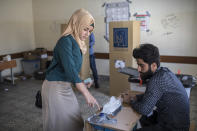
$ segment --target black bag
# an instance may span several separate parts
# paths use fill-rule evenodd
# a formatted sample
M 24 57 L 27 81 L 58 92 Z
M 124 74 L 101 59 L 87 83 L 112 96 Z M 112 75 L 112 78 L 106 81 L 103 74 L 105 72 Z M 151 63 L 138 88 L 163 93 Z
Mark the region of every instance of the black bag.
M 42 108 L 42 99 L 41 92 L 42 91 L 38 90 L 36 96 L 35 106 L 39 108 Z

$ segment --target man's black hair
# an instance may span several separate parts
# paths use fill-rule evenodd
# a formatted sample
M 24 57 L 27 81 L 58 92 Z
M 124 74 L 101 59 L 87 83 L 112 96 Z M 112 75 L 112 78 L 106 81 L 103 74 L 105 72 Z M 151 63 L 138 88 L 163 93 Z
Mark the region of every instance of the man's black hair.
M 141 44 L 139 48 L 135 48 L 133 51 L 133 57 L 136 59 L 142 59 L 142 60 L 150 65 L 155 62 L 157 65 L 158 68 L 160 65 L 160 58 L 159 49 L 155 46 L 152 44 L 147 43 L 145 44 Z

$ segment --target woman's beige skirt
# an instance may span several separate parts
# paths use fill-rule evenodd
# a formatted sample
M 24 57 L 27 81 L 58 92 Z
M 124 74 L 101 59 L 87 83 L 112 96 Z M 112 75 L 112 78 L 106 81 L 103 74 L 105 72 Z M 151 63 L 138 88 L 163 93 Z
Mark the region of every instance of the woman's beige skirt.
M 59 81 L 49 81 L 45 80 L 43 83 L 42 88 L 42 103 L 43 123 L 43 131 L 82 131 L 84 126 L 84 124 L 83 120 L 81 116 L 79 105 L 71 86 L 71 83 Z

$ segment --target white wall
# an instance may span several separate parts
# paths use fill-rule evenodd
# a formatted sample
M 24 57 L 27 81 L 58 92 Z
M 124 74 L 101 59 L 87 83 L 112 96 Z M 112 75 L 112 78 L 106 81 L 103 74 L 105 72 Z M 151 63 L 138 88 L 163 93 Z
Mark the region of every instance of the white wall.
M 31 50 L 35 48 L 33 23 L 32 4 L 32 0 L 0 0 L 0 55 L 8 54 L 25 51 Z M 20 72 L 21 68 L 19 60 L 17 60 L 17 63 L 18 67 L 14 68 L 14 72 Z M 9 70 L 2 71 L 2 75 L 6 75 L 9 74 Z
M 141 43 L 149 42 L 154 44 L 159 47 L 161 56 L 162 55 L 193 56 L 197 57 L 197 36 L 196 38 L 197 30 L 196 22 L 197 18 L 197 1 L 195 0 L 154 0 L 133 0 L 130 6 L 131 20 L 135 20 L 134 13 L 145 13 L 145 11 L 149 11 L 151 15 L 150 20 L 150 32 L 141 31 Z M 103 37 L 105 33 L 105 25 L 104 21 L 105 13 L 105 8 L 102 6 L 104 2 L 118 2 L 121 0 L 60 0 L 56 1 L 52 0 L 33 0 L 33 9 L 35 25 L 35 34 L 36 46 L 46 47 L 50 50 L 52 50 L 56 43 L 56 42 L 60 35 L 60 25 L 68 21 L 71 15 L 76 9 L 80 8 L 84 8 L 90 11 L 94 17 L 96 21 L 95 35 L 96 39 L 95 51 L 101 53 L 109 53 L 109 45 Z M 197 74 L 197 65 L 185 64 L 176 64 L 162 63 L 162 65 L 169 67 L 173 72 L 177 72 L 178 69 L 180 69 L 182 73 L 192 74 L 193 75 Z M 104 75 L 109 75 L 109 60 L 101 60 L 97 59 L 96 61 L 97 63 L 98 73 Z
M 0 55 L 30 50 L 35 48 L 34 37 L 33 23 L 32 6 L 32 0 L 1 0 L 0 3 Z
M 34 49 L 36 47 L 44 47 L 50 50 L 52 50 L 56 43 L 60 35 L 60 25 L 68 21 L 72 13 L 79 8 L 84 8 L 90 11 L 96 20 L 96 26 L 95 31 L 96 40 L 95 51 L 101 53 L 109 53 L 109 45 L 103 37 L 105 33 L 105 22 L 104 24 L 105 10 L 102 6 L 104 2 L 117 2 L 121 0 L 60 0 L 56 1 L 52 0 L 0 0 L 0 55 L 12 53 Z M 196 38 L 197 30 L 196 22 L 197 20 L 197 0 L 165 0 L 167 1 L 159 0 L 133 0 L 131 5 L 130 3 L 131 20 L 135 20 L 134 13 L 144 13 L 145 11 L 149 11 L 151 15 L 150 20 L 150 32 L 141 31 L 141 43 L 147 42 L 155 44 L 159 47 L 161 55 L 193 56 L 197 57 L 197 36 Z M 162 65 L 167 66 L 176 73 L 179 68 L 182 73 L 193 74 L 193 75 L 197 74 L 197 65 L 185 64 L 176 64 L 162 63 Z M 104 75 L 109 75 L 109 60 L 102 60 L 96 59 L 97 65 L 98 73 Z
M 134 9 L 133 7 L 131 11 L 132 12 L 143 12 L 148 11 L 151 13 L 150 22 L 150 32 L 147 32 L 149 33 L 143 31 L 141 34 L 141 41 L 142 43 L 147 42 L 153 43 L 157 45 L 160 49 L 160 53 L 163 55 L 169 55 L 190 56 L 197 56 L 197 38 L 195 34 L 197 33 L 197 26 L 195 26 L 195 20 L 197 20 L 197 1 L 195 0 L 164 0 L 166 1 L 159 0 L 155 1 L 155 0 L 148 1 L 144 0 L 137 0 L 133 2 Z M 144 3 L 143 5 L 141 4 Z
M 158 0 L 148 0 L 150 1 L 142 0 L 135 0 L 132 5 L 131 8 L 131 12 L 142 12 L 149 11 L 151 15 L 150 20 L 150 32 L 141 31 L 141 43 L 143 43 L 147 42 L 152 43 L 159 47 L 161 56 L 162 55 L 183 56 L 197 56 L 197 39 L 196 35 L 197 31 L 197 26 L 195 25 L 197 18 L 197 1 L 195 0 L 164 0 L 166 1 Z M 182 73 L 196 75 L 197 73 L 197 65 L 187 64 L 177 64 L 167 63 L 163 63 L 160 65 L 169 67 L 172 71 L 176 73 L 178 69 L 180 69 Z
M 76 1 L 70 0 L 60 0 L 56 1 L 52 0 L 41 0 L 43 1 L 37 0 L 33 0 L 33 7 L 34 21 L 35 39 L 36 43 L 36 47 L 44 47 L 48 49 L 48 50 L 52 50 L 56 43 L 56 42 L 60 36 L 60 26 L 68 21 L 73 12 L 77 9 L 83 7 L 84 3 L 80 1 L 76 3 Z

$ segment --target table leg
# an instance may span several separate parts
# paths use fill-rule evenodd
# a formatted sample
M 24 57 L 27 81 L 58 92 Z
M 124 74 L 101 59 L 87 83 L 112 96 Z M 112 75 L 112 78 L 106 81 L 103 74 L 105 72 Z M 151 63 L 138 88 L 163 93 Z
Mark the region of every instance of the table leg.
M 14 81 L 14 75 L 11 67 L 11 76 L 12 84 L 14 85 L 15 84 Z
M 0 70 L 0 84 L 2 81 L 2 74 Z
M 91 124 L 86 121 L 85 122 L 85 131 L 95 131 Z

